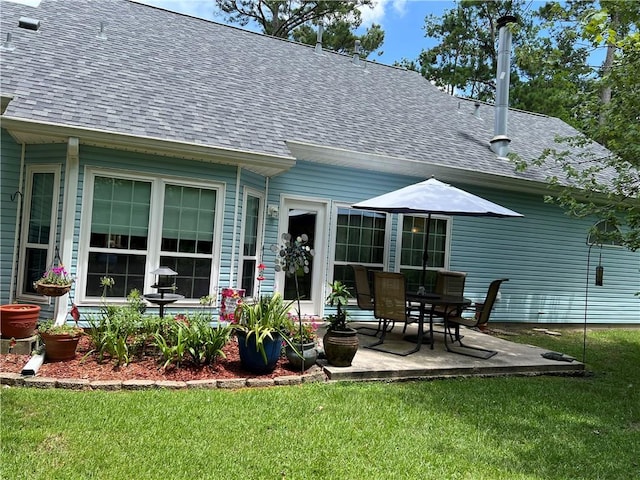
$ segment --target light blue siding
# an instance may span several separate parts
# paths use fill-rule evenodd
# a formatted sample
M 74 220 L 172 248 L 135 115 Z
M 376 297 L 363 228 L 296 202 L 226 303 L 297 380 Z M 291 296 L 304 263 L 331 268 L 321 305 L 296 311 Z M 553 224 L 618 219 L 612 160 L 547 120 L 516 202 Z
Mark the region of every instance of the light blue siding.
M 542 195 L 524 194 L 470 186 L 447 180 L 452 184 L 524 214 L 524 218 L 452 217 L 451 256 L 449 269 L 468 272 L 465 294 L 477 301 L 483 298 L 490 282 L 498 278 L 510 278 L 501 288 L 501 295 L 492 317 L 495 321 L 514 322 L 580 323 L 584 321 L 588 246 L 586 242 L 587 232 L 596 219 L 578 219 L 569 217 L 557 206 L 545 203 Z M 291 194 L 350 203 L 363 200 L 421 180 L 416 178 L 395 176 L 338 167 L 331 167 L 299 161 L 292 170 L 272 180 L 268 203 L 277 203 L 281 194 Z M 602 259 L 605 270 L 604 286 L 598 287 L 593 285 L 600 248 L 592 247 L 587 316 L 589 323 L 640 323 L 640 298 L 633 295 L 640 290 L 640 253 L 612 247 L 602 249 Z M 395 221 L 391 238 L 389 270 L 395 270 Z M 271 225 L 267 242 L 275 242 L 276 225 Z
M 640 253 L 617 248 L 602 248 L 602 263 L 605 269 L 604 287 L 593 286 L 595 270 L 601 252 L 597 246 L 591 249 L 588 293 L 586 281 L 589 248 L 586 244 L 587 231 L 596 219 L 572 219 L 556 206 L 544 203 L 542 196 L 497 190 L 487 186 L 483 188 L 456 183 L 454 179 L 445 179 L 450 183 L 524 214 L 525 218 L 486 218 L 452 217 L 450 269 L 467 271 L 466 295 L 478 301 L 483 297 L 491 280 L 502 277 L 511 279 L 501 287 L 501 298 L 493 315 L 493 320 L 509 322 L 582 323 L 585 318 L 586 292 L 588 296 L 588 323 L 640 323 L 640 299 L 633 294 L 640 290 Z M 224 186 L 223 211 L 222 231 L 217 233 L 221 248 L 219 277 L 213 280 L 218 290 L 236 283 L 230 273 L 236 274 L 241 251 L 240 226 L 243 188 L 264 192 L 268 182 L 268 195 L 264 204 L 279 204 L 283 194 L 343 204 L 351 204 L 416 182 L 422 179 L 299 161 L 289 172 L 267 179 L 246 170 L 241 170 L 240 191 L 236 191 L 237 167 L 81 145 L 79 187 L 76 203 L 72 273 L 76 270 L 85 170 L 90 166 L 130 172 L 214 182 Z M 18 188 L 20 147 L 3 130 L 2 141 L 1 269 L 2 281 L 0 292 L 3 302 L 8 301 L 17 203 L 9 198 Z M 25 163 L 58 163 L 62 165 L 61 206 L 64 189 L 64 163 L 66 159 L 66 145 L 27 145 Z M 268 248 L 277 243 L 278 220 L 266 217 L 262 259 L 266 266 L 263 294 L 272 290 L 274 277 L 274 255 Z M 396 219 L 394 215 L 388 246 L 389 270 L 396 270 Z M 330 278 L 332 260 L 323 256 L 321 260 Z M 232 268 L 232 244 L 236 246 L 235 263 Z M 354 318 L 362 318 L 362 312 L 352 309 Z M 237 219 L 235 244 L 232 234 Z
M 16 217 L 22 197 L 16 192 L 22 192 L 23 188 L 19 185 L 21 148 L 2 128 L 1 135 L 2 154 L 0 164 L 0 190 L 2 197 L 0 204 L 0 242 L 1 246 L 0 265 L 0 301 L 3 305 L 9 302 L 12 270 L 13 249 L 15 237 Z

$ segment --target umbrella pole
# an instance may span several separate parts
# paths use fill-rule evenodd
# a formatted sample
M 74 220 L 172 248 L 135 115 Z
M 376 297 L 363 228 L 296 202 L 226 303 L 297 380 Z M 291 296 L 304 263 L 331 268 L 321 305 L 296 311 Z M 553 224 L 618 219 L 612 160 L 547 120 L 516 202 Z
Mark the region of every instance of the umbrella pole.
M 425 241 L 424 241 L 423 264 L 421 280 L 421 284 L 420 287 L 425 287 L 426 283 L 426 269 L 428 262 L 428 252 L 430 229 L 431 215 L 429 212 L 427 219 Z

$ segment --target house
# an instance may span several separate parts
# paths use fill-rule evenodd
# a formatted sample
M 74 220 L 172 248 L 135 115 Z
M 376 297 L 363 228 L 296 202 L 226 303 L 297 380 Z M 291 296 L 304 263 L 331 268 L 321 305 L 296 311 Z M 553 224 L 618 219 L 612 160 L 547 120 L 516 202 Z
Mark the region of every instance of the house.
M 177 292 L 184 297 L 166 310 L 196 308 L 204 295 L 219 297 L 222 288 L 244 288 L 247 295 L 277 291 L 290 291 L 290 279 L 274 272 L 272 247 L 284 232 L 309 234 L 315 252 L 311 274 L 303 279 L 303 313 L 323 315 L 326 284 L 336 278 L 351 282 L 350 263 L 406 273 L 411 280 L 420 271 L 425 217 L 388 215 L 350 208 L 354 203 L 433 176 L 524 214 L 516 219 L 436 217 L 430 241 L 431 270 L 443 268 L 468 272 L 466 296 L 481 299 L 491 279 L 507 277 L 493 318 L 498 321 L 524 322 L 640 324 L 640 309 L 634 293 L 640 290 L 640 255 L 617 247 L 588 246 L 588 230 L 598 219 L 573 219 L 543 200 L 549 171 L 534 168 L 518 173 L 511 162 L 488 147 L 494 135 L 494 106 L 445 95 L 416 73 L 122 0 L 60 2 L 43 0 L 33 6 L 2 0 L 1 31 L 2 158 L 1 165 L 1 303 L 17 301 L 43 304 L 43 315 L 64 319 L 72 301 L 85 311 L 102 304 L 100 278 L 110 275 L 116 283 L 107 294 L 110 301 L 122 301 L 131 289 L 153 294 L 154 270 L 163 265 L 176 271 Z M 570 126 L 555 118 L 511 109 L 508 119 L 509 148 L 525 159 L 535 158 L 559 136 L 577 134 Z M 55 302 L 34 292 L 33 283 L 58 257 L 77 279 L 71 292 Z M 594 287 L 595 265 L 604 265 L 604 284 Z M 257 265 L 265 263 L 264 281 L 256 282 Z

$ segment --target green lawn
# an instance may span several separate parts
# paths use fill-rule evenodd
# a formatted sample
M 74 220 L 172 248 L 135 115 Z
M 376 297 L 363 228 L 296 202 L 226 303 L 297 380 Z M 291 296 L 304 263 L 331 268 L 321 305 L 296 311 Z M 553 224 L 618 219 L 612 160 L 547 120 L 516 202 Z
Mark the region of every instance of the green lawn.
M 304 384 L 300 386 L 237 390 L 87 392 L 25 388 L 3 388 L 1 394 L 1 466 L 3 479 L 366 479 L 640 479 L 640 330 L 611 329 L 589 332 L 587 348 L 588 375 L 581 377 L 539 377 L 483 378 L 397 383 Z M 516 337 L 517 341 L 535 344 L 582 358 L 582 331 L 575 331 L 556 338 L 540 334 Z

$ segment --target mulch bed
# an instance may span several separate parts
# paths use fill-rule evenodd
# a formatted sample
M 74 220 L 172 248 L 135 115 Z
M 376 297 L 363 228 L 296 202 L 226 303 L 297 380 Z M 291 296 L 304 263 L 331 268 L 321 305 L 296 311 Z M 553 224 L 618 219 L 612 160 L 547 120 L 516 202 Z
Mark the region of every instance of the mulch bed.
M 197 367 L 187 362 L 183 363 L 180 367 L 172 366 L 163 369 L 161 359 L 156 356 L 137 357 L 128 365 L 116 367 L 113 361 L 107 357 L 100 364 L 94 354 L 87 355 L 91 348 L 89 338 L 85 336 L 81 339 L 74 359 L 60 362 L 45 362 L 37 372 L 38 377 L 86 379 L 91 381 L 96 380 L 164 380 L 183 381 L 212 379 L 261 378 L 265 379 L 300 374 L 300 370 L 292 367 L 286 358 L 281 358 L 273 372 L 263 375 L 257 375 L 246 370 L 241 366 L 236 339 L 232 340 L 222 349 L 227 358 L 219 358 L 214 365 L 201 367 Z M 29 360 L 30 355 L 2 354 L 0 358 L 0 372 L 19 373 Z

